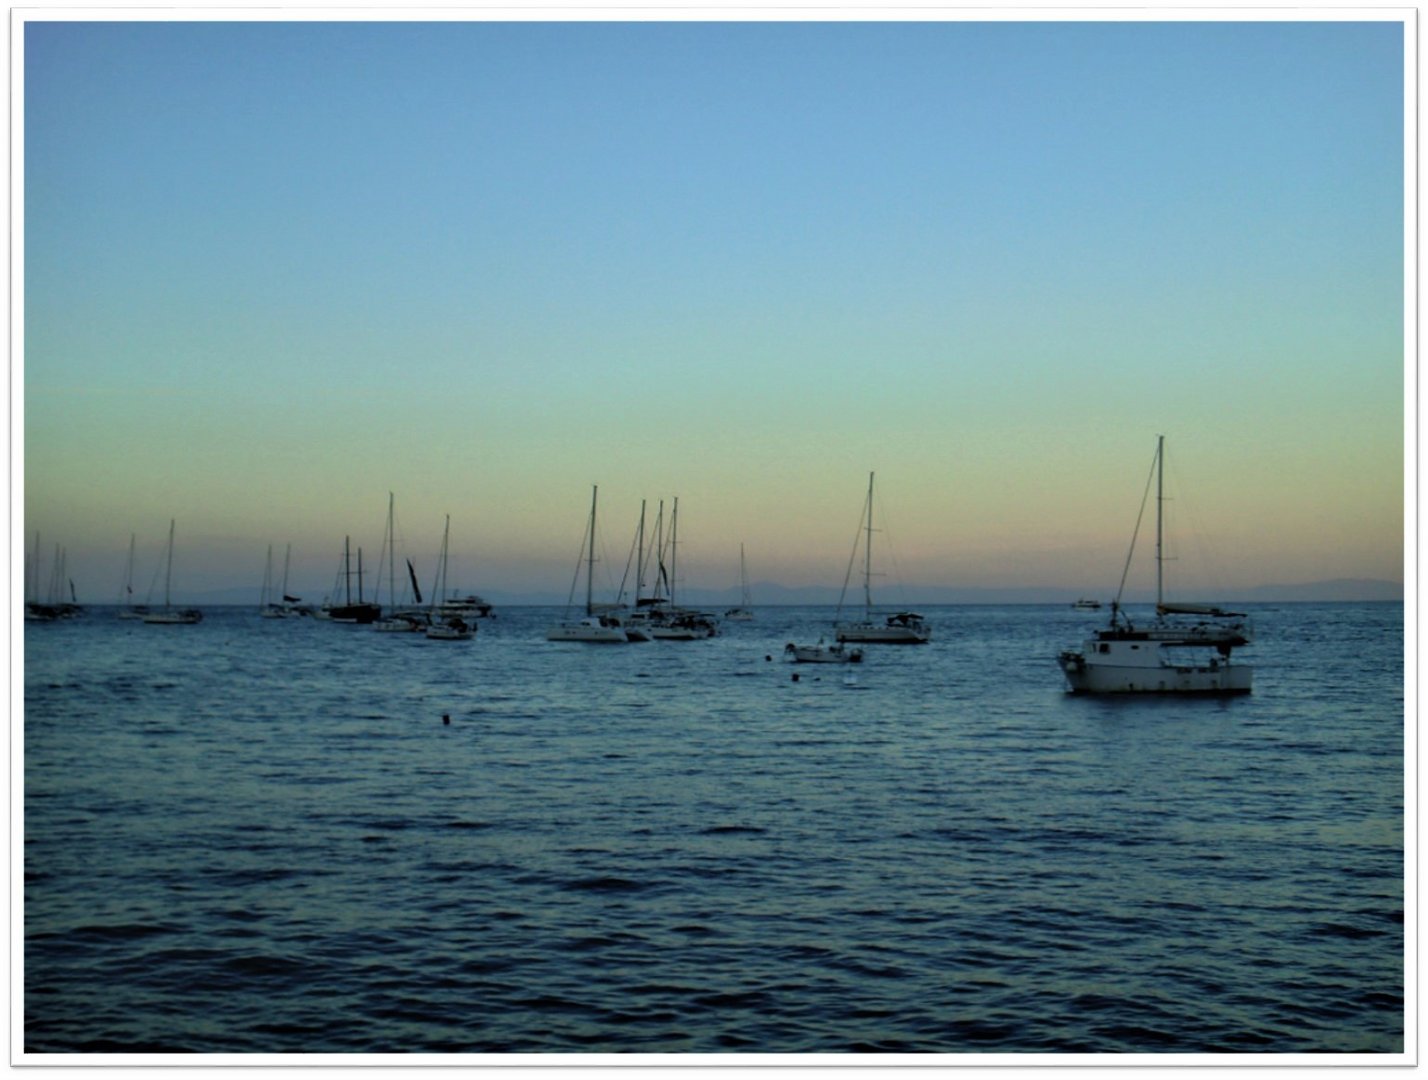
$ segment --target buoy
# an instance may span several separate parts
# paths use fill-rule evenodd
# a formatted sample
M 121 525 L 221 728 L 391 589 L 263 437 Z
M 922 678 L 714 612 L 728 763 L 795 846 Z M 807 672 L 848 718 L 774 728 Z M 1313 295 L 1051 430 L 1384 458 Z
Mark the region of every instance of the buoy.
M 450 725 L 450 718 L 449 714 L 443 714 L 443 725 Z
M 797 682 L 800 680 L 800 676 L 796 671 L 791 677 L 793 682 Z

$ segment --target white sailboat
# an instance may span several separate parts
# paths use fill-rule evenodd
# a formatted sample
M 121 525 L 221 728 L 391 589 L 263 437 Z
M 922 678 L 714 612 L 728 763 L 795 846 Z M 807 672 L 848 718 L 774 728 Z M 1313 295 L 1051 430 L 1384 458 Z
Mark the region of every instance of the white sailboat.
M 133 572 L 136 538 L 131 532 L 131 541 L 127 561 L 123 589 L 120 596 L 118 618 L 129 620 L 140 620 L 148 610 L 147 605 L 135 604 L 133 600 Z
M 425 632 L 427 638 L 435 640 L 469 640 L 475 635 L 475 626 L 468 624 L 459 613 L 442 613 L 441 598 L 445 595 L 447 584 L 446 580 L 448 556 L 449 526 L 449 515 L 447 515 L 436 577 L 432 590 L 433 602 Z
M 754 617 L 751 608 L 751 596 L 749 588 L 746 568 L 744 543 L 740 544 L 740 570 L 741 592 L 740 602 L 738 606 L 725 611 L 723 618 L 729 621 L 751 621 Z
M 174 609 L 170 603 L 173 552 L 174 546 L 175 522 L 171 519 L 167 548 L 165 578 L 164 605 L 162 610 L 145 613 L 142 617 L 142 621 L 147 624 L 172 625 L 195 624 L 202 620 L 202 612 L 195 608 Z
M 647 608 L 648 619 L 647 630 L 650 636 L 656 640 L 690 641 L 711 638 L 717 635 L 718 627 L 714 618 L 706 613 L 678 606 L 676 599 L 678 539 L 678 497 L 673 500 L 668 548 L 670 557 L 666 575 L 662 548 L 658 553 L 659 578 L 668 583 L 668 603 Z
M 384 539 L 384 551 L 388 566 L 388 612 L 372 624 L 375 631 L 391 633 L 405 633 L 420 632 L 426 628 L 429 622 L 427 614 L 418 610 L 398 608 L 395 572 L 395 531 L 394 494 L 389 492 L 389 510 Z M 381 579 L 379 561 L 378 584 L 374 599 L 380 610 Z M 420 604 L 421 598 L 413 577 L 413 588 L 416 603 Z
M 598 486 L 593 486 L 587 538 L 584 545 L 586 585 L 585 617 L 577 619 L 566 618 L 548 629 L 547 641 L 581 642 L 605 644 L 627 643 L 629 639 L 618 622 L 597 613 L 593 600 L 593 570 L 595 559 L 596 525 Z M 572 584 L 571 596 L 572 600 L 579 578 L 579 568 Z
M 839 642 L 852 642 L 868 644 L 920 644 L 930 641 L 931 629 L 920 614 L 908 611 L 886 614 L 882 622 L 875 622 L 871 595 L 874 474 L 870 472 L 868 490 L 864 512 L 863 544 L 864 562 L 863 592 L 864 596 L 864 615 L 861 621 L 841 622 L 841 614 L 851 572 L 851 562 L 840 597 L 835 636 Z M 858 544 L 856 538 L 853 554 L 856 558 Z
M 1135 545 L 1134 535 L 1117 597 L 1111 604 L 1111 624 L 1084 642 L 1081 651 L 1066 650 L 1057 659 L 1072 693 L 1177 693 L 1229 695 L 1251 693 L 1253 667 L 1232 660 L 1232 651 L 1251 642 L 1252 629 L 1244 614 L 1205 604 L 1167 603 L 1164 598 L 1163 551 L 1164 524 L 1163 505 L 1164 437 L 1159 435 L 1153 466 L 1156 482 L 1156 604 L 1154 621 L 1142 626 L 1134 625 L 1120 604 Z

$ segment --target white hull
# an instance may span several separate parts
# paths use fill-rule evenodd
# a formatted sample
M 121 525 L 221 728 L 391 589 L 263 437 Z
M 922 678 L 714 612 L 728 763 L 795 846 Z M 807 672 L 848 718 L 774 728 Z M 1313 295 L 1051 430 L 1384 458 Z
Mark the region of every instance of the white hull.
M 473 638 L 474 632 L 471 628 L 455 627 L 447 625 L 434 625 L 427 628 L 425 635 L 428 639 L 437 640 L 469 640 Z
M 1252 692 L 1253 667 L 1242 663 L 1232 663 L 1220 654 L 1202 655 L 1203 651 L 1146 641 L 1109 643 L 1110 648 L 1105 654 L 1097 651 L 1104 643 L 1086 642 L 1086 651 L 1061 653 L 1059 662 L 1070 690 L 1077 693 L 1243 694 Z
M 610 644 L 625 643 L 629 640 L 624 630 L 617 626 L 607 624 L 595 617 L 574 622 L 561 623 L 549 629 L 546 636 L 548 641 L 563 642 L 581 642 Z
M 732 609 L 725 612 L 723 617 L 725 621 L 753 621 L 754 616 L 751 611 L 744 609 Z
M 836 628 L 836 638 L 841 642 L 851 642 L 869 644 L 918 644 L 927 643 L 930 638 L 930 631 L 925 625 L 909 626 L 892 626 L 869 623 L 857 623 L 855 624 L 839 624 Z
M 201 612 L 195 611 L 163 611 L 144 615 L 141 620 L 147 624 L 172 625 L 180 625 L 195 624 L 201 621 L 202 617 Z
M 680 625 L 664 626 L 655 625 L 648 628 L 647 632 L 653 639 L 662 640 L 688 641 L 708 639 L 716 636 L 716 629 L 711 625 L 704 625 L 684 626 Z
M 819 644 L 802 646 L 790 643 L 785 646 L 785 657 L 791 661 L 798 663 L 860 663 L 863 657 L 862 650 L 857 648 L 847 649 L 843 644 L 829 645 L 820 642 Z

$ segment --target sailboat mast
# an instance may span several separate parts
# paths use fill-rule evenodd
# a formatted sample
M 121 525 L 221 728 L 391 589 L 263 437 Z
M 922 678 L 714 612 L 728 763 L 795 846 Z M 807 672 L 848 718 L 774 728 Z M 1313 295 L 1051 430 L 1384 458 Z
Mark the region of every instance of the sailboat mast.
M 387 527 L 388 537 L 387 543 L 388 549 L 389 573 L 389 602 L 394 612 L 396 607 L 394 556 L 395 539 L 394 534 L 394 494 L 389 491 L 389 510 Z
M 740 557 L 741 573 L 741 597 L 740 601 L 741 607 L 749 607 L 750 597 L 747 579 L 744 544 L 741 541 L 741 553 Z
M 174 519 L 171 519 L 166 564 L 165 591 L 165 608 L 170 607 L 170 594 L 171 572 L 174 538 L 175 524 Z
M 285 605 L 287 602 L 289 569 L 291 548 L 290 542 L 286 548 L 282 588 L 282 595 L 281 600 Z
M 131 541 L 126 568 L 123 593 L 121 595 L 121 604 L 129 602 L 132 594 L 132 579 L 136 540 L 136 535 L 131 532 Z
M 646 510 L 646 500 L 642 499 L 641 504 L 641 512 L 637 536 L 638 536 L 637 576 L 635 591 L 635 607 L 638 609 L 644 585 L 645 557 L 644 539 Z
M 1156 553 L 1157 610 L 1163 605 L 1163 552 L 1162 548 L 1163 532 L 1163 448 L 1164 436 L 1159 434 L 1157 448 L 1157 530 Z
M 449 527 L 449 513 L 445 518 L 443 537 L 438 569 L 431 599 L 430 610 L 434 615 L 446 594 L 446 573 L 448 553 Z
M 593 614 L 593 575 L 597 496 L 598 492 L 598 485 L 592 485 L 592 506 L 590 518 L 587 559 L 587 592 L 586 613 L 588 617 Z
M 669 598 L 670 606 L 674 607 L 676 603 L 675 596 L 677 581 L 677 516 L 678 498 L 674 496 L 671 516 L 670 565 Z
M 351 601 L 351 568 L 350 545 L 350 536 L 344 536 L 344 559 L 345 603 L 350 605 Z
M 871 574 L 871 539 L 873 530 L 872 525 L 874 472 L 870 472 L 869 486 L 866 511 L 865 573 L 865 619 L 871 620 L 871 592 L 870 588 Z

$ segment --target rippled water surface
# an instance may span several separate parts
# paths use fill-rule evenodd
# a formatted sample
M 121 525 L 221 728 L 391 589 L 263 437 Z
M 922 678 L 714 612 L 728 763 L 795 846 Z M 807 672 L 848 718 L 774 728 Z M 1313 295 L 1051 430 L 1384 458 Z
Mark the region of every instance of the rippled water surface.
M 262 620 L 246 609 L 212 609 L 198 627 L 142 626 L 104 611 L 24 629 L 24 1042 L 30 1052 L 759 1052 L 1403 1052 L 1403 610 L 1401 605 L 1283 605 L 1256 609 L 1256 692 L 1228 700 L 1112 700 L 1067 696 L 1054 656 L 1081 639 L 1089 617 L 1058 606 L 931 608 L 932 645 L 870 648 L 860 669 L 783 664 L 784 642 L 817 638 L 832 610 L 773 608 L 709 641 L 604 647 L 545 643 L 546 609 L 503 610 L 469 643 L 447 643 L 307 620 Z

